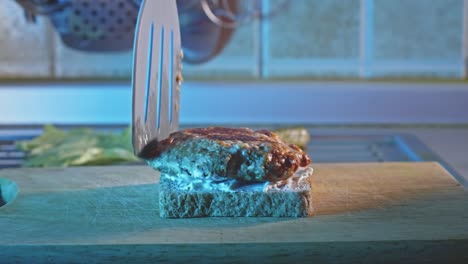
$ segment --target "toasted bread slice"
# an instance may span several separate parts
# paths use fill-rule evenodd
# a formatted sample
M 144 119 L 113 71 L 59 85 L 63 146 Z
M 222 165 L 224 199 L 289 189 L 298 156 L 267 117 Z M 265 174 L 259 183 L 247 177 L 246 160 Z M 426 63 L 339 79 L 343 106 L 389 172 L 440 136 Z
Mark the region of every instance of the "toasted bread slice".
M 312 215 L 313 210 L 312 205 L 312 189 L 310 180 L 313 170 L 310 166 L 298 170 L 288 183 L 284 182 L 279 182 L 274 184 L 268 185 L 263 189 L 253 188 L 255 189 L 223 190 L 189 190 L 180 187 L 173 177 L 163 174 L 160 179 L 159 201 L 161 218 L 180 218 L 203 217 L 304 217 Z

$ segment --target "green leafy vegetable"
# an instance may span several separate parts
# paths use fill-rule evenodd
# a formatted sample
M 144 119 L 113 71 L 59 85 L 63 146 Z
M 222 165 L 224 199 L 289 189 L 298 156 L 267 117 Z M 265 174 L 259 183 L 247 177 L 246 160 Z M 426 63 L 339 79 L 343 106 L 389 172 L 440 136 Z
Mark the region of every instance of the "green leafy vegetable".
M 309 143 L 310 139 L 310 135 L 307 129 L 302 127 L 294 127 L 292 128 L 287 128 L 279 129 L 274 131 L 283 141 L 289 144 L 293 144 L 298 146 L 302 148 L 302 149 L 306 149 L 308 143 Z
M 119 134 L 113 133 L 99 133 L 87 128 L 80 128 L 71 130 L 67 132 L 50 125 L 44 127 L 44 133 L 40 136 L 32 140 L 17 142 L 17 147 L 27 153 L 27 157 L 24 167 L 61 167 L 74 166 L 107 165 L 140 161 L 137 157 L 133 155 L 131 143 L 131 133 L 129 127 Z

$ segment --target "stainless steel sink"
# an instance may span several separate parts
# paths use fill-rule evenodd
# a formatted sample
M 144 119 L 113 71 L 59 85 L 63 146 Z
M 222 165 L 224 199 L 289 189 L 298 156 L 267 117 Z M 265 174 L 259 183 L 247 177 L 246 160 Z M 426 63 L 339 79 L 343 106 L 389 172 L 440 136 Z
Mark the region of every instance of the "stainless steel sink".
M 434 157 L 433 153 L 415 137 L 408 135 L 313 135 L 312 139 L 308 146 L 309 150 L 309 154 L 313 157 L 314 162 L 323 162 L 327 163 L 334 162 L 384 162 L 407 161 L 422 161 L 426 159 L 430 159 Z

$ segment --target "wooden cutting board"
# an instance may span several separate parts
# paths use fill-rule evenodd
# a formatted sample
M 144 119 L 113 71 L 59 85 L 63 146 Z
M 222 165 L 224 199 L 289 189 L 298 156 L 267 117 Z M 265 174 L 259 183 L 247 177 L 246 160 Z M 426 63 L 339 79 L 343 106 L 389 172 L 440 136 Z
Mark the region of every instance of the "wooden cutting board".
M 15 200 L 0 208 L 0 262 L 62 262 L 77 261 L 89 263 L 95 262 L 190 261 L 195 257 L 201 257 L 206 262 L 240 261 L 247 260 L 251 262 L 262 261 L 277 262 L 306 260 L 345 262 L 367 261 L 414 262 L 468 261 L 468 193 L 438 163 L 370 163 L 366 164 L 314 164 L 313 193 L 316 216 L 297 219 L 259 218 L 159 219 L 157 175 L 151 168 L 138 166 L 77 168 L 69 169 L 21 169 L 0 171 L 0 177 L 14 181 L 20 190 Z M 13 188 L 5 181 L 1 180 L 3 196 Z

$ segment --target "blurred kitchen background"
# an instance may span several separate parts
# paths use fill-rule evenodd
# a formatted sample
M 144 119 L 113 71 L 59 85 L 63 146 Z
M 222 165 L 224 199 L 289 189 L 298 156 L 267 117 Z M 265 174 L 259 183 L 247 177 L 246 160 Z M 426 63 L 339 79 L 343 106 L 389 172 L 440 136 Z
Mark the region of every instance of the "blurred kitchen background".
M 262 0 L 263 12 L 269 14 L 272 10 L 274 15 L 240 26 L 219 56 L 206 64 L 198 65 L 187 64 L 184 71 L 187 80 L 238 79 L 244 80 L 257 79 L 269 79 L 376 78 L 437 78 L 464 79 L 466 71 L 464 37 L 464 0 L 289 0 Z M 64 45 L 55 29 L 47 18 L 39 16 L 36 23 L 27 23 L 23 10 L 15 0 L 2 0 L 0 4 L 0 79 L 41 79 L 52 80 L 73 79 L 84 80 L 95 79 L 124 80 L 130 78 L 132 66 L 132 51 L 112 53 L 92 53 L 76 51 Z M 119 30 L 124 31 L 123 25 Z
M 186 57 L 181 102 L 181 127 L 216 125 L 277 128 L 288 126 L 303 126 L 312 135 L 308 148 L 315 162 L 410 161 L 439 161 L 460 178 L 468 179 L 468 92 L 466 59 L 468 50 L 468 0 L 286 0 L 226 1 L 235 5 L 256 2 L 260 11 L 250 20 L 231 30 L 206 21 L 208 16 L 200 11 L 201 0 L 177 0 L 191 7 L 180 11 L 182 30 L 191 33 L 182 36 Z M 41 134 L 43 125 L 54 124 L 66 129 L 79 126 L 108 129 L 129 127 L 131 117 L 131 92 L 132 48 L 120 52 L 98 51 L 87 52 L 74 49 L 64 44 L 57 29 L 71 24 L 58 25 L 45 16 L 37 16 L 34 23 L 29 22 L 23 8 L 14 0 L 0 0 L 0 166 L 19 166 L 25 156 L 15 149 L 14 142 L 19 139 L 28 139 Z M 113 6 L 118 9 L 96 9 L 93 19 L 111 19 L 117 24 L 108 26 L 108 32 L 122 38 L 131 31 L 133 9 L 122 13 L 122 7 L 138 4 L 139 0 L 98 1 L 76 0 L 83 7 L 100 2 L 103 8 Z M 228 33 L 223 37 L 206 37 L 197 28 L 201 25 L 190 21 L 194 18 L 200 18 L 220 32 Z M 217 49 L 217 57 L 197 52 L 197 47 L 213 53 Z M 82 25 L 93 32 L 93 26 L 83 21 Z M 62 2 L 53 0 L 32 0 L 44 3 Z M 72 27 L 78 34 L 83 28 Z

